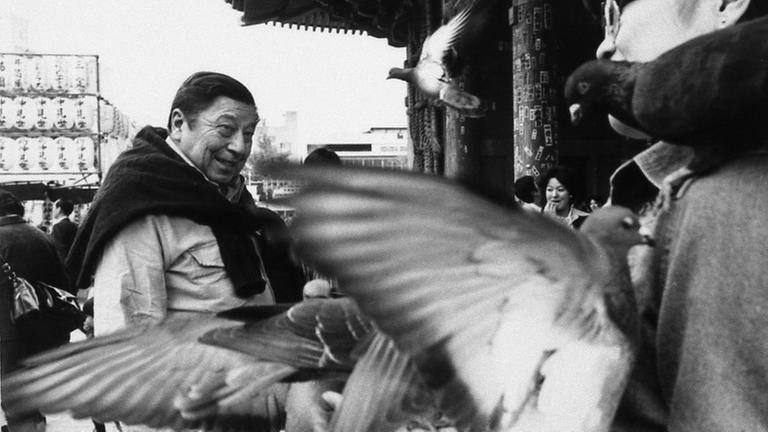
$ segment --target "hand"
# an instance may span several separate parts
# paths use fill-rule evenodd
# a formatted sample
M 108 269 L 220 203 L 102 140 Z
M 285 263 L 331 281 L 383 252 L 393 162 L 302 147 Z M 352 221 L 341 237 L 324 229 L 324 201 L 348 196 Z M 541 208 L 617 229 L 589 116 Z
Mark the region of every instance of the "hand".
M 325 381 L 312 381 L 314 382 L 293 383 L 289 392 L 286 407 L 286 432 L 328 432 L 333 413 L 338 407 L 341 401 L 341 395 L 334 390 L 341 389 L 341 384 L 336 381 L 331 382 Z
M 547 201 L 543 209 L 544 214 L 555 215 L 556 213 L 557 205 L 558 204 L 552 201 Z

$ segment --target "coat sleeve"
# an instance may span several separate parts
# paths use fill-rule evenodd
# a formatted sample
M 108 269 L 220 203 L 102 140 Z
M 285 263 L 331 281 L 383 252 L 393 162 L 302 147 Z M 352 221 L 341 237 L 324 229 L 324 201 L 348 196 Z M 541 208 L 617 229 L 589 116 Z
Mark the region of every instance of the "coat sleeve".
M 167 295 L 165 277 L 167 262 L 164 252 L 161 228 L 156 217 L 146 216 L 135 221 L 125 227 L 106 245 L 102 257 L 97 266 L 94 279 L 94 329 L 97 335 L 109 333 L 129 325 L 136 325 L 149 322 L 154 323 L 162 321 L 167 313 Z

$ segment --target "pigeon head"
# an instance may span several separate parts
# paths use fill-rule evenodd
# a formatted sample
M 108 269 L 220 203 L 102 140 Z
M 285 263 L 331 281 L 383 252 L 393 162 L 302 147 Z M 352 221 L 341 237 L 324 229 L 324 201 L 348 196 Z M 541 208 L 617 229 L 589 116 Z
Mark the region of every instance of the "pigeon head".
M 388 75 L 386 79 L 398 79 L 406 81 L 410 81 L 409 80 L 411 73 L 411 68 L 402 68 L 394 67 L 389 70 Z
M 630 248 L 636 245 L 643 245 L 654 246 L 654 241 L 641 227 L 637 215 L 630 210 L 620 206 L 607 206 L 597 210 L 588 217 L 581 228 L 581 231 L 593 238 L 616 254 L 626 255 Z
M 632 119 L 631 99 L 634 82 L 633 75 L 629 72 L 633 63 L 604 60 L 592 60 L 581 65 L 570 75 L 566 82 L 564 95 L 569 107 L 572 124 L 578 125 L 585 114 L 595 110 L 600 110 L 611 114 L 629 124 L 637 123 Z

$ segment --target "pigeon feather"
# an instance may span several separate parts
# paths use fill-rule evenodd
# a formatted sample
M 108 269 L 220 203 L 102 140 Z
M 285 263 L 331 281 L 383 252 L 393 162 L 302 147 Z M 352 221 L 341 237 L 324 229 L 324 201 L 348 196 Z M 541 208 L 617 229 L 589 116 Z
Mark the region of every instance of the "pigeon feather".
M 342 167 L 331 171 L 306 167 L 280 166 L 268 170 L 272 175 L 296 179 L 304 185 L 301 192 L 288 201 L 298 209 L 292 225 L 299 255 L 319 270 L 337 278 L 340 286 L 396 345 L 413 359 L 424 381 L 438 397 L 437 405 L 462 427 L 513 431 L 526 422 L 554 427 L 568 425 L 569 430 L 591 431 L 606 430 L 615 409 L 633 357 L 637 318 L 626 262 L 628 247 L 644 242 L 635 217 L 626 209 L 612 208 L 595 215 L 583 234 L 540 215 L 495 204 L 447 180 L 418 174 Z M 568 376 L 581 384 L 575 388 L 565 386 Z M 552 364 L 569 365 L 567 374 Z

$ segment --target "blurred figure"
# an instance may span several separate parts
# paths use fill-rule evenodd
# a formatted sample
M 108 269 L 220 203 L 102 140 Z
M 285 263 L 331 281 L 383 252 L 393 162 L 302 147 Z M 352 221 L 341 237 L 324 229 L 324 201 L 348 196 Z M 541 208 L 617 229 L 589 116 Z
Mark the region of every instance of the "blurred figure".
M 0 189 L 0 254 L 16 274 L 32 282 L 41 281 L 66 290 L 70 289 L 63 265 L 56 248 L 50 237 L 24 220 L 24 206 L 12 193 Z M 69 342 L 69 332 L 63 333 L 54 328 L 44 334 L 32 333 L 15 325 L 11 320 L 11 313 L 13 302 L 13 291 L 10 281 L 4 273 L 0 273 L 0 342 L 0 373 L 4 376 L 21 367 L 20 360 L 26 357 Z M 45 417 L 39 411 L 20 416 L 7 417 L 9 432 L 41 432 L 46 430 Z M 0 380 L 0 400 L 4 391 Z
M 325 147 L 321 147 L 314 150 L 308 154 L 304 160 L 304 164 L 311 165 L 318 165 L 322 164 L 331 165 L 342 165 L 342 162 L 339 156 L 332 150 Z
M 563 166 L 554 166 L 547 171 L 539 180 L 539 188 L 543 191 L 546 202 L 542 210 L 543 213 L 555 218 L 574 228 L 579 228 L 589 214 L 576 208 L 574 204 L 578 201 L 580 195 L 581 185 L 581 179 L 573 169 Z
M 598 195 L 594 194 L 593 194 L 588 197 L 587 204 L 587 209 L 589 212 L 593 212 L 603 206 L 603 201 Z
M 69 217 L 74 208 L 74 204 L 70 200 L 60 199 L 54 203 L 53 218 L 54 218 L 50 231 L 57 249 L 62 260 L 65 260 L 73 242 L 77 231 L 78 225 L 71 221 Z
M 518 178 L 514 183 L 514 194 L 517 202 L 525 209 L 540 212 L 541 208 L 535 203 L 540 201 L 540 193 L 533 176 L 528 175 Z

